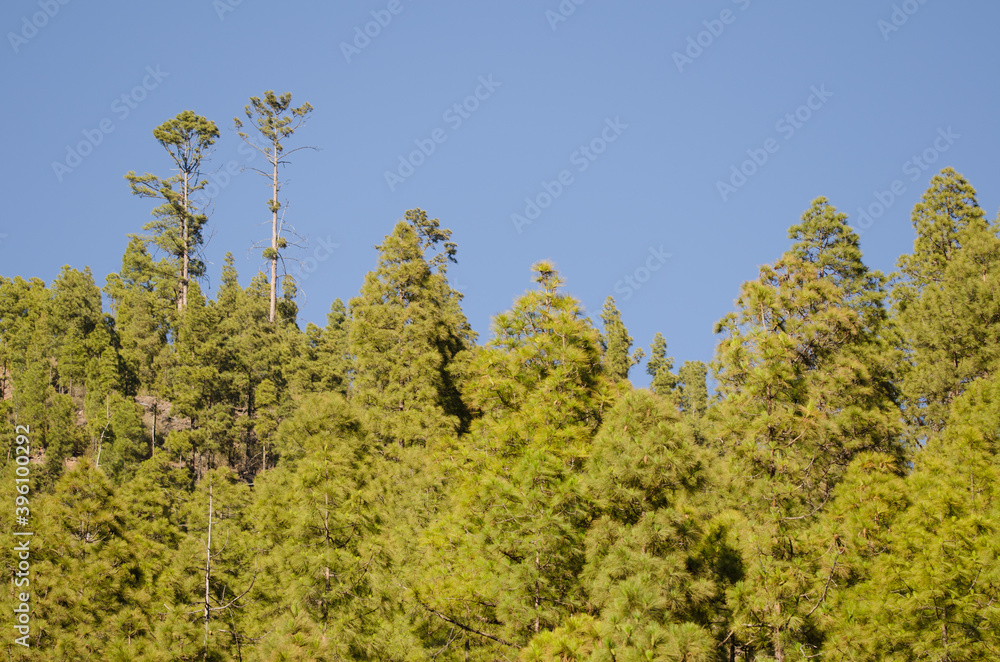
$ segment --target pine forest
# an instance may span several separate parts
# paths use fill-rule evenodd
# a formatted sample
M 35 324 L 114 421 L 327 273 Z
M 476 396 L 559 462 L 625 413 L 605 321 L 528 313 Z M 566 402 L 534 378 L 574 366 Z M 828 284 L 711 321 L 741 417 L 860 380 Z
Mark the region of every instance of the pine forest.
M 866 267 L 857 232 L 831 199 L 804 200 L 801 218 L 788 218 L 787 246 L 746 283 L 732 283 L 733 310 L 715 324 L 715 358 L 675 365 L 664 335 L 633 340 L 612 297 L 591 316 L 550 259 L 532 267 L 533 283 L 480 335 L 467 320 L 448 268 L 462 258 L 446 219 L 419 208 L 388 219 L 361 289 L 330 303 L 326 326 L 301 323 L 282 186 L 307 141 L 311 105 L 271 91 L 252 99 L 230 128 L 261 157 L 259 272 L 239 274 L 232 253 L 218 269 L 203 258 L 213 212 L 204 181 L 220 126 L 188 110 L 154 128 L 160 161 L 142 164 L 108 189 L 145 199 L 151 216 L 119 241 L 124 251 L 116 274 L 67 265 L 51 283 L 25 274 L 0 276 L 0 475 L 18 499 L 19 526 L 2 525 L 4 660 L 202 661 L 711 662 L 816 660 L 961 661 L 1000 660 L 1000 224 L 979 206 L 974 186 L 952 167 L 927 173 L 925 193 L 912 211 L 912 252 L 899 257 L 894 274 Z M 650 388 L 632 386 L 642 358 Z

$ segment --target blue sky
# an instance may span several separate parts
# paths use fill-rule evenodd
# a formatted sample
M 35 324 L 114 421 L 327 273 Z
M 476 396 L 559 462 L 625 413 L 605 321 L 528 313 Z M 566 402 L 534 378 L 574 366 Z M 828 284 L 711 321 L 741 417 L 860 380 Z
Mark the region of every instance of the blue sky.
M 677 360 L 712 359 L 714 322 L 732 309 L 740 284 L 789 247 L 786 230 L 820 194 L 859 223 L 859 208 L 873 209 L 861 238 L 868 264 L 888 272 L 913 244 L 909 214 L 934 172 L 951 165 L 970 179 L 991 219 L 1000 205 L 995 156 L 1000 153 L 999 3 L 978 0 L 951 4 L 940 0 L 846 0 L 839 2 L 537 0 L 533 2 L 191 0 L 87 3 L 82 0 L 6 0 L 0 9 L 0 65 L 8 96 L 2 107 L 6 157 L 0 163 L 6 209 L 0 224 L 0 274 L 54 278 L 63 264 L 91 267 L 99 281 L 118 268 L 128 237 L 150 219 L 151 202 L 131 196 L 123 176 L 129 170 L 169 175 L 167 155 L 152 137 L 152 128 L 188 108 L 217 122 L 222 133 L 209 166 L 216 185 L 205 257 L 214 294 L 225 252 L 234 252 L 244 285 L 263 264 L 252 243 L 267 236 L 267 189 L 240 145 L 232 123 L 251 96 L 287 91 L 316 109 L 288 146 L 315 145 L 321 150 L 298 152 L 284 172 L 287 219 L 309 243 L 294 253 L 310 271 L 302 283 L 301 318 L 322 324 L 332 299 L 354 297 L 376 258 L 374 247 L 408 209 L 420 207 L 452 229 L 460 250 L 451 280 L 466 294 L 465 312 L 485 342 L 490 319 L 531 286 L 529 266 L 542 258 L 555 261 L 573 293 L 596 318 L 607 295 L 614 295 L 636 343 L 645 347 L 660 330 Z M 633 382 L 649 381 L 636 369 Z

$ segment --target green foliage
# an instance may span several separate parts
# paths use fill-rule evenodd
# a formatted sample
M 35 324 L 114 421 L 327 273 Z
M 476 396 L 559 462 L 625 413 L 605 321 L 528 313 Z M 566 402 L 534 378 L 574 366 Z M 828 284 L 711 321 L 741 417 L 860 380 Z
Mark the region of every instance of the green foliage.
M 145 578 L 141 560 L 134 549 L 123 515 L 125 509 L 109 480 L 89 462 L 85 461 L 65 474 L 55 485 L 52 494 L 37 500 L 35 507 L 37 527 L 31 540 L 32 626 L 35 633 L 31 646 L 49 652 L 50 659 L 98 659 L 116 650 L 141 658 L 149 643 L 152 611 L 149 594 L 144 590 Z
M 576 300 L 557 291 L 562 282 L 551 264 L 542 262 L 533 267 L 539 287 L 516 301 L 513 309 L 494 318 L 494 339 L 475 356 L 468 394 L 481 416 L 471 432 L 473 445 L 455 449 L 455 487 L 440 519 L 427 531 L 427 566 L 415 598 L 440 622 L 459 628 L 447 646 L 456 660 L 460 644 L 474 651 L 472 659 L 493 659 L 525 644 L 530 637 L 556 625 L 579 607 L 579 574 L 584 563 L 583 540 L 591 513 L 581 479 L 592 436 L 600 424 L 604 405 L 614 400 L 617 392 L 601 366 L 599 335 L 583 315 Z
M 290 153 L 283 144 L 312 110 L 269 92 L 245 109 L 264 145 L 239 135 L 267 157 L 272 233 L 264 254 L 271 267 L 241 286 L 232 255 L 227 253 L 214 301 L 201 290 L 198 252 L 206 219 L 190 196 L 203 186 L 198 173 L 219 131 L 188 110 L 153 131 L 179 173 L 169 179 L 129 174 L 134 193 L 162 200 L 146 238 L 132 236 L 118 272 L 107 277 L 108 315 L 91 272 L 64 267 L 53 282 L 0 277 L 0 445 L 0 481 L 19 488 L 30 509 L 32 647 L 6 646 L 10 659 L 213 660 L 571 661 L 994 660 L 1000 647 L 1000 461 L 1000 239 L 965 179 L 949 168 L 937 175 L 913 214 L 915 250 L 900 259 L 891 317 L 885 306 L 887 278 L 863 264 L 858 237 L 825 198 L 817 199 L 790 230 L 790 250 L 741 288 L 735 311 L 720 321 L 711 403 L 704 362 L 686 361 L 676 373 L 663 335 L 655 334 L 647 367 L 652 389 L 631 389 L 628 372 L 641 359 L 611 297 L 605 302 L 599 334 L 548 261 L 534 265 L 536 285 L 493 319 L 493 339 L 479 347 L 446 272 L 458 253 L 450 232 L 420 209 L 410 210 L 379 246 L 378 263 L 349 305 L 334 300 L 324 326 L 298 327 L 297 285 L 276 271 L 291 243 L 283 220 L 278 167 Z M 9 552 L 0 558 L 0 607 L 13 613 L 19 559 Z M 30 452 L 18 456 L 21 428 L 30 425 Z M 0 539 L 8 551 L 20 540 L 6 527 Z
M 116 330 L 119 335 L 128 391 L 149 394 L 165 392 L 164 372 L 170 361 L 168 338 L 175 323 L 173 286 L 170 282 L 169 265 L 165 259 L 154 264 L 142 239 L 132 236 L 123 258 L 121 270 L 108 276 L 104 292 L 109 297 Z
M 263 559 L 260 595 L 273 602 L 267 619 L 280 623 L 286 632 L 270 639 L 266 648 L 277 652 L 287 644 L 306 647 L 316 654 L 347 656 L 364 645 L 366 613 L 372 610 L 368 586 L 371 558 L 362 556 L 363 543 L 375 528 L 368 486 L 370 463 L 364 434 L 344 398 L 337 393 L 308 396 L 294 415 L 282 423 L 280 433 L 283 463 L 255 480 L 255 510 L 267 556 Z
M 708 394 L 706 381 L 707 371 L 707 365 L 700 361 L 688 361 L 683 364 L 678 373 L 678 392 L 681 410 L 700 420 L 707 410 L 708 402 Z
M 446 276 L 446 262 L 455 260 L 455 246 L 450 240 L 450 231 L 440 229 L 438 219 L 429 220 L 423 210 L 411 210 L 379 247 L 378 269 L 367 274 L 359 296 L 350 301 L 349 353 L 354 357 L 355 376 L 351 390 L 352 399 L 365 411 L 364 423 L 381 443 L 424 444 L 467 428 L 471 417 L 459 393 L 457 383 L 463 360 L 462 353 L 473 344 L 475 338 L 460 307 L 462 295 L 449 286 Z
M 180 509 L 181 527 L 185 534 L 160 578 L 158 599 L 164 607 L 155 635 L 161 648 L 175 659 L 188 659 L 198 656 L 210 659 L 229 659 L 228 652 L 237 652 L 265 633 L 267 628 L 248 617 L 257 602 L 253 589 L 258 576 L 261 552 L 249 510 L 251 501 L 249 488 L 230 468 L 220 468 L 207 472 Z
M 672 373 L 674 358 L 666 356 L 667 346 L 665 338 L 658 332 L 654 337 L 650 350 L 650 358 L 647 364 L 647 373 L 652 377 L 651 388 L 654 392 L 662 396 L 669 396 L 677 384 L 677 377 Z
M 617 379 L 628 379 L 629 370 L 642 359 L 644 355 L 643 349 L 637 349 L 633 354 L 629 353 L 632 343 L 632 339 L 622 321 L 613 298 L 609 296 L 605 302 L 601 317 L 604 326 L 604 330 L 601 336 L 601 343 L 604 359 L 605 371 L 611 376 Z
M 91 441 L 91 450 L 97 466 L 104 468 L 107 473 L 119 481 L 135 472 L 141 462 L 151 455 L 150 439 L 142 423 L 142 409 L 133 399 L 127 399 L 118 392 L 105 392 L 103 398 L 101 391 L 92 391 L 87 394 L 85 411 L 88 422 L 88 430 Z
M 349 387 L 353 363 L 349 350 L 349 338 L 350 320 L 343 302 L 339 299 L 335 299 L 327 316 L 327 325 L 323 330 L 312 323 L 308 324 L 298 343 L 293 348 L 293 355 L 289 379 L 292 388 L 302 393 L 325 392 L 337 392 L 346 395 Z
M 271 171 L 256 170 L 268 180 L 271 196 L 266 203 L 271 215 L 271 230 L 268 247 L 263 250 L 262 256 L 269 264 L 270 273 L 269 284 L 269 322 L 273 324 L 278 318 L 278 264 L 282 259 L 282 252 L 288 245 L 284 232 L 286 228 L 283 214 L 279 217 L 282 206 L 278 198 L 282 185 L 278 174 L 280 165 L 287 165 L 289 155 L 306 147 L 285 151 L 284 141 L 288 139 L 302 126 L 313 109 L 308 102 L 296 108 L 291 105 L 292 93 L 284 93 L 280 97 L 268 89 L 263 98 L 251 97 L 250 102 L 244 109 L 245 116 L 261 139 L 261 144 L 243 129 L 245 124 L 238 118 L 234 118 L 234 124 L 241 139 L 264 156 Z
M 207 215 L 200 213 L 193 199 L 194 195 L 205 188 L 208 182 L 201 179 L 203 161 L 207 158 L 219 132 L 216 124 L 186 109 L 153 130 L 154 137 L 166 150 L 177 174 L 165 179 L 149 173 L 141 176 L 130 170 L 126 177 L 133 195 L 160 200 L 164 203 L 153 210 L 154 220 L 143 226 L 143 230 L 152 233 L 142 238 L 145 243 L 152 243 L 167 254 L 176 282 L 177 308 L 182 309 L 187 306 L 188 289 L 192 278 L 204 276 L 204 263 L 197 257 L 200 245 L 204 242 L 203 229 L 208 220 Z
M 948 406 L 972 380 L 995 373 L 1000 357 L 1000 240 L 996 223 L 988 223 L 976 199 L 976 192 L 963 177 L 949 167 L 931 179 L 931 185 L 913 211 L 913 224 L 917 232 L 913 253 L 900 258 L 901 278 L 895 289 L 899 324 L 908 349 L 912 366 L 901 380 L 909 421 L 920 427 L 935 433 L 943 428 Z
M 592 660 L 651 659 L 709 660 L 714 657 L 715 642 L 710 628 L 712 607 L 723 598 L 711 558 L 717 554 L 702 548 L 709 516 L 698 507 L 697 493 L 707 487 L 710 457 L 695 445 L 691 432 L 681 424 L 678 414 L 667 402 L 638 390 L 625 397 L 607 416 L 595 441 L 589 467 L 588 489 L 600 513 L 587 535 L 583 584 L 592 606 L 601 615 L 597 625 L 604 646 Z
M 747 576 L 730 591 L 735 631 L 750 649 L 782 658 L 796 645 L 815 652 L 820 640 L 814 616 L 825 595 L 820 564 L 829 545 L 812 531 L 852 459 L 864 452 L 882 453 L 897 466 L 903 460 L 895 395 L 893 353 L 885 338 L 884 277 L 863 265 L 856 235 L 825 198 L 818 198 L 788 234 L 797 242 L 775 265 L 762 267 L 759 279 L 745 283 L 737 303 L 740 312 L 725 317 L 716 327 L 724 336 L 718 347 L 715 369 L 722 401 L 713 411 L 715 434 L 732 468 L 734 483 L 733 503 L 748 516 L 747 529 L 741 537 L 747 566 Z
M 876 543 L 879 553 L 867 555 L 868 574 L 844 595 L 831 620 L 833 650 L 858 660 L 907 660 L 918 659 L 977 660 L 993 658 L 998 645 L 1000 574 L 995 561 L 1000 550 L 997 540 L 1000 505 L 995 488 L 1000 472 L 1000 381 L 995 377 L 972 383 L 964 395 L 953 402 L 946 430 L 930 441 L 905 482 L 895 478 L 888 489 L 881 489 L 880 527 L 866 525 L 863 537 Z

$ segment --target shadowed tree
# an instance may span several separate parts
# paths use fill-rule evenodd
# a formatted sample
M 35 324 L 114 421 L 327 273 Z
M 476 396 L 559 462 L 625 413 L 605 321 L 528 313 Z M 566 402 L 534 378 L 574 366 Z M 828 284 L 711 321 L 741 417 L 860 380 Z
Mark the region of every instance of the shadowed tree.
M 462 352 L 473 345 L 475 337 L 460 307 L 462 295 L 451 287 L 446 276 L 447 261 L 455 262 L 456 246 L 450 240 L 451 230 L 440 229 L 438 219 L 428 219 L 426 212 L 418 209 L 409 211 L 380 245 L 377 269 L 367 274 L 359 296 L 350 301 L 349 353 L 354 356 L 355 377 L 351 392 L 352 399 L 365 413 L 365 425 L 381 442 L 401 445 L 420 444 L 459 432 L 468 426 L 471 417 L 456 387 Z

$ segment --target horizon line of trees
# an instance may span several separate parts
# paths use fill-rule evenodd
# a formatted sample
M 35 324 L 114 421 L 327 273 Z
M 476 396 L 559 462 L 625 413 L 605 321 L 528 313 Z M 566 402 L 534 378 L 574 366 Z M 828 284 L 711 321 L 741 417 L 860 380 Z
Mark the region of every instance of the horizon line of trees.
M 272 235 L 264 255 L 268 267 L 243 288 L 229 254 L 215 300 L 202 294 L 197 248 L 206 219 L 191 201 L 215 125 L 187 111 L 156 130 L 179 170 L 171 179 L 128 175 L 134 192 L 163 200 L 146 237 L 132 236 L 119 272 L 107 277 L 108 313 L 92 273 L 66 267 L 53 283 L 0 276 L 0 440 L 12 448 L 16 422 L 32 428 L 32 644 L 50 659 L 598 661 L 979 660 L 1000 657 L 1000 505 L 994 496 L 1000 481 L 1000 224 L 985 217 L 971 185 L 950 167 L 935 175 L 913 213 L 914 247 L 890 277 L 864 265 L 857 235 L 828 200 L 818 197 L 789 230 L 789 250 L 740 288 L 734 311 L 718 322 L 715 360 L 675 366 L 659 333 L 649 348 L 650 389 L 633 389 L 628 375 L 642 358 L 610 296 L 595 327 L 549 261 L 533 266 L 536 285 L 493 319 L 491 339 L 480 345 L 447 274 L 458 253 L 450 231 L 420 208 L 408 211 L 377 248 L 378 261 L 353 299 L 332 303 L 326 326 L 299 327 L 292 279 L 277 288 L 282 220 L 278 198 L 282 143 L 311 110 L 269 92 L 245 111 L 269 137 Z M 5 554 L 3 610 L 13 613 L 15 559 Z M 8 453 L 0 471 L 12 485 L 15 464 Z M 7 643 L 10 659 L 29 659 L 31 652 Z M 708 394 L 709 369 L 718 387 Z

